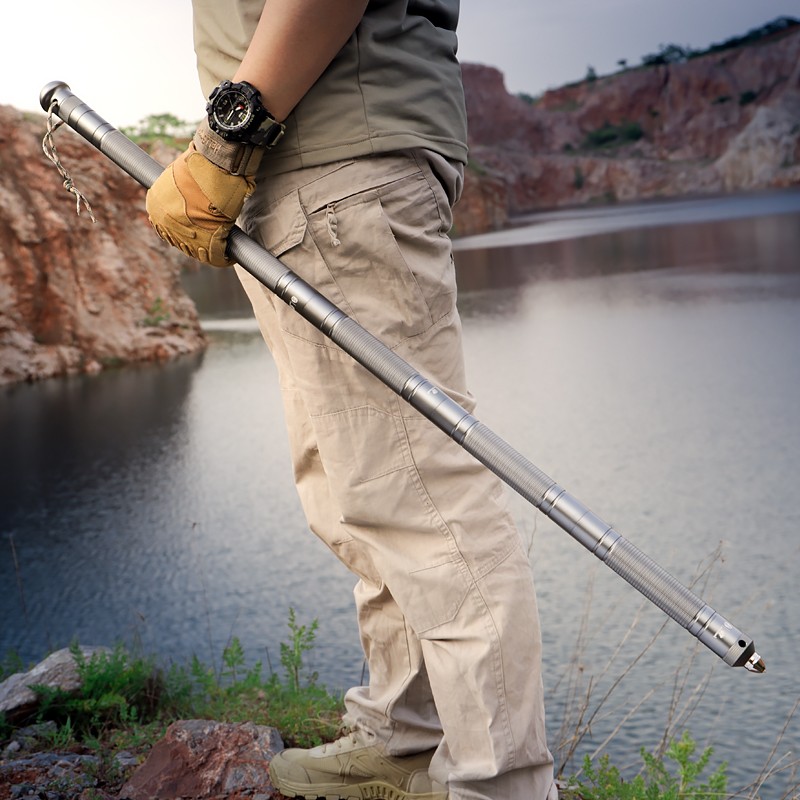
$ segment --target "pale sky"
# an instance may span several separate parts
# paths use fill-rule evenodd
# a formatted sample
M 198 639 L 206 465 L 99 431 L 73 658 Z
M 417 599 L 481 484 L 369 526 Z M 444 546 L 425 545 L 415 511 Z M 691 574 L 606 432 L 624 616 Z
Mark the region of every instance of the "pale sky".
M 13 4 L 13 11 L 7 10 L 0 59 L 0 102 L 25 110 L 39 110 L 39 90 L 51 80 L 64 80 L 79 97 L 115 126 L 131 125 L 151 114 L 167 112 L 190 122 L 202 117 L 204 105 L 196 75 L 192 41 L 190 0 L 139 0 L 135 3 L 106 0 L 42 0 Z M 463 61 L 495 66 L 504 73 L 508 91 L 534 94 L 584 77 L 590 65 L 600 75 L 616 71 L 619 59 L 626 59 L 631 66 L 639 64 L 643 55 L 657 51 L 660 45 L 672 43 L 701 49 L 784 15 L 800 18 L 800 0 L 463 0 L 461 10 L 459 58 Z

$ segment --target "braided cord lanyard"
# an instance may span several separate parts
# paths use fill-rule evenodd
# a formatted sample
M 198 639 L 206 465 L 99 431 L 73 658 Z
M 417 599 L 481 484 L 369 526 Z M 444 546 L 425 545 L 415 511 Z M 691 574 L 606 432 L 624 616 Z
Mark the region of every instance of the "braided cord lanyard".
M 55 113 L 57 103 L 54 99 L 49 108 L 47 119 L 47 129 L 42 142 L 42 147 L 44 154 L 56 167 L 63 179 L 63 187 L 76 198 L 76 212 L 79 217 L 81 213 L 81 204 L 84 205 L 93 223 L 97 222 L 88 199 L 77 189 L 71 176 L 61 162 L 55 143 L 53 135 L 58 128 L 63 125 L 63 121 L 57 119 Z

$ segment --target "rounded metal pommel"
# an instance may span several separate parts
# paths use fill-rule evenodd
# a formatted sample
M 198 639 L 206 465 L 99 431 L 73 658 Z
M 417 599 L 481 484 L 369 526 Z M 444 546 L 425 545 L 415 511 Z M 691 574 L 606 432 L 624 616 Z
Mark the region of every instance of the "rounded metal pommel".
M 69 91 L 69 85 L 62 81 L 52 81 L 45 85 L 40 92 L 40 103 L 44 111 L 49 111 L 54 96 L 57 91 L 62 88 Z

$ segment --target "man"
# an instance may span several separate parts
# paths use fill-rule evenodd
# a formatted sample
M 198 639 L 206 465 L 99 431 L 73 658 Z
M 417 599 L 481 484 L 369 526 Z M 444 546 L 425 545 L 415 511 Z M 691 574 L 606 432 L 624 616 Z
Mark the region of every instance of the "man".
M 545 737 L 538 615 L 530 566 L 504 503 L 501 482 L 282 302 L 237 268 L 278 368 L 297 487 L 310 527 L 359 578 L 355 591 L 359 630 L 369 666 L 369 686 L 352 688 L 345 697 L 348 736 L 313 750 L 287 750 L 275 757 L 269 771 L 277 789 L 288 796 L 500 800 L 554 800 L 557 796 Z M 467 154 L 464 105 L 455 45 L 458 0 L 194 0 L 195 50 L 210 112 L 189 149 L 170 166 L 147 194 L 151 222 L 165 239 L 206 262 L 226 266 L 225 239 L 234 220 L 302 277 L 469 410 L 475 406 L 466 388 L 450 241 L 451 209 L 460 193 Z

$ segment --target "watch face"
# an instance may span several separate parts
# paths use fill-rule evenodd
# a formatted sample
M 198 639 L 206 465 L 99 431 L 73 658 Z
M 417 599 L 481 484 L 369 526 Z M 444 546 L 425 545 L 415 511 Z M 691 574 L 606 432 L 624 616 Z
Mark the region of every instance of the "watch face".
M 249 100 L 244 93 L 236 89 L 232 89 L 219 94 L 214 104 L 213 115 L 216 123 L 225 131 L 238 132 L 246 129 L 251 121 L 253 113 Z

